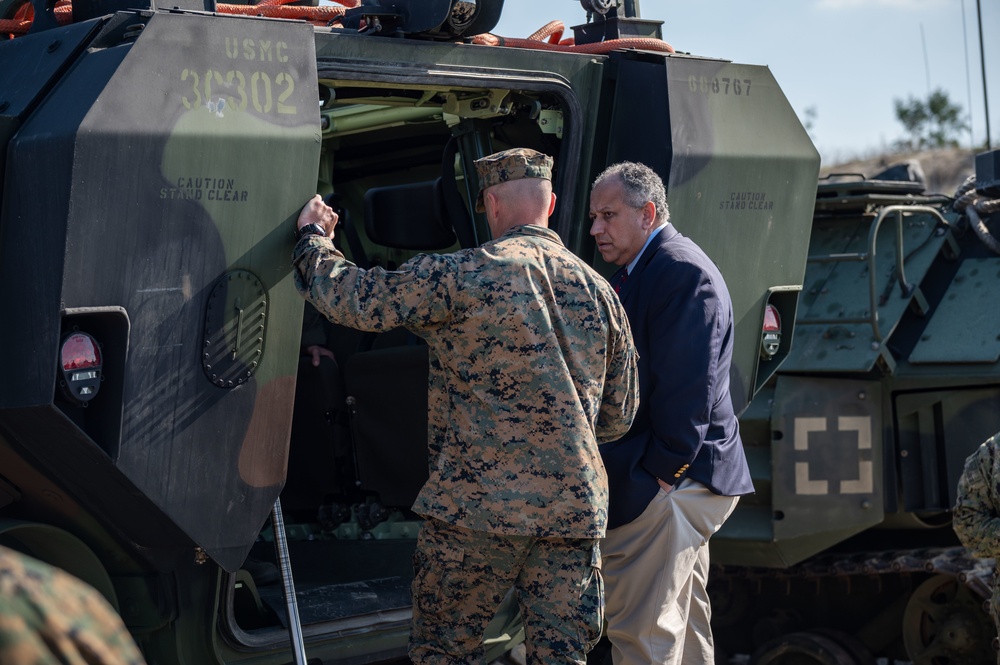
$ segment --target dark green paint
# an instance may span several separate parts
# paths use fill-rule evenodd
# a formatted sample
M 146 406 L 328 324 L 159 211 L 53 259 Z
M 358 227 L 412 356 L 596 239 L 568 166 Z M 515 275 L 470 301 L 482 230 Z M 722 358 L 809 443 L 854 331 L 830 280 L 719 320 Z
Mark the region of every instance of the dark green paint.
M 359 375 L 373 355 L 410 344 L 404 334 L 365 335 L 335 328 L 325 341 L 339 360 L 316 368 L 301 355 L 303 304 L 289 282 L 293 221 L 309 195 L 334 193 L 343 217 L 338 240 L 356 262 L 392 267 L 415 252 L 374 242 L 365 222 L 365 191 L 441 179 L 445 210 L 461 245 L 487 239 L 486 221 L 467 206 L 479 188 L 470 166 L 473 159 L 516 144 L 553 155 L 557 211 L 551 223 L 570 248 L 606 273 L 588 233 L 589 183 L 612 160 L 640 159 L 653 165 L 668 183 L 672 219 L 719 263 L 731 288 L 738 322 L 733 392 L 742 408 L 781 362 L 759 363 L 760 327 L 768 298 L 782 310 L 788 340 L 803 274 L 819 156 L 767 68 L 683 55 L 629 51 L 600 55 L 489 47 L 448 41 L 439 29 L 427 39 L 381 39 L 284 20 L 158 11 L 150 6 L 0 42 L 1 80 L 14 103 L 0 113 L 4 184 L 0 194 L 0 310 L 15 313 L 0 330 L 8 361 L 0 388 L 0 519 L 14 519 L 62 534 L 102 570 L 83 571 L 90 583 L 113 587 L 123 618 L 152 662 L 286 663 L 291 659 L 280 588 L 248 574 L 244 558 L 274 559 L 267 516 L 281 495 L 309 655 L 328 663 L 387 662 L 404 655 L 409 618 L 409 558 L 419 524 L 406 501 L 426 470 L 397 453 L 402 441 L 423 443 L 420 384 Z M 105 360 L 101 390 L 85 409 L 65 401 L 58 387 L 57 360 L 61 336 L 78 328 L 100 339 Z M 504 610 L 489 631 L 494 655 L 522 636 L 515 613 Z M 363 424 L 357 406 L 359 385 L 376 401 Z M 18 64 L 39 62 L 32 77 Z

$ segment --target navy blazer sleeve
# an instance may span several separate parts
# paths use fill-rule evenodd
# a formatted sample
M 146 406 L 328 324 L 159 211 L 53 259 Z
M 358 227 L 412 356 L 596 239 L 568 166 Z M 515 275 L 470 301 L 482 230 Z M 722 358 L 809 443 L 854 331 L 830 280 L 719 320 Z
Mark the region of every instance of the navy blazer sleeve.
M 645 251 L 619 293 L 631 324 L 639 359 L 640 405 L 631 429 L 621 440 L 600 446 L 610 485 L 609 529 L 636 519 L 659 490 L 656 477 L 671 485 L 685 478 L 696 480 L 717 494 L 735 496 L 754 492 L 730 395 L 729 380 L 733 348 L 733 313 L 728 291 L 720 271 L 696 244 L 668 226 Z
M 728 300 L 721 299 L 710 274 L 681 255 L 652 261 L 642 278 L 654 282 L 659 288 L 647 290 L 645 306 L 647 310 L 644 323 L 647 327 L 648 393 L 643 396 L 649 407 L 651 434 L 641 463 L 652 475 L 672 485 L 683 476 L 697 456 L 707 435 L 720 390 L 720 352 L 729 328 Z

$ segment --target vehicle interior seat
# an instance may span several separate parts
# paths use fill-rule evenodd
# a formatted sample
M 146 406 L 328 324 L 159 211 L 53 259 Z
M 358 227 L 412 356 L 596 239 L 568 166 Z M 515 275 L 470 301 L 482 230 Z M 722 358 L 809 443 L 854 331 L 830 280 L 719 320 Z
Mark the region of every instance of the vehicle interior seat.
M 382 505 L 409 509 L 428 475 L 427 424 L 428 348 L 424 341 L 409 333 L 401 336 L 397 330 L 369 337 L 361 350 L 347 358 L 344 374 L 359 488 L 377 493 Z M 458 241 L 445 205 L 442 178 L 430 181 L 368 189 L 364 202 L 365 230 L 370 240 L 386 247 L 424 252 L 452 250 Z
M 298 365 L 286 484 L 280 496 L 284 510 L 294 519 L 314 520 L 319 506 L 330 501 L 345 500 L 353 488 L 353 463 L 346 405 L 346 389 L 336 360 L 320 355 L 318 366 L 314 365 L 312 355 L 306 352 L 305 345 L 325 346 L 337 355 L 332 343 L 334 325 L 328 321 L 307 302 L 305 306 L 303 346 Z M 355 348 L 362 333 L 344 328 L 344 332 L 351 333 Z

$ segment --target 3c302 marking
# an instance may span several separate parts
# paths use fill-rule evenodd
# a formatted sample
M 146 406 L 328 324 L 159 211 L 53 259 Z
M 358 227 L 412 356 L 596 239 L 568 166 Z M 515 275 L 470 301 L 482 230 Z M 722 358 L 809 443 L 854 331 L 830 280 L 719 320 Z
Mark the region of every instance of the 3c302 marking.
M 267 114 L 274 112 L 280 115 L 293 115 L 297 113 L 297 107 L 286 103 L 295 91 L 295 78 L 290 74 L 281 71 L 272 80 L 271 75 L 263 71 L 254 71 L 248 74 L 238 70 L 230 70 L 225 72 L 209 69 L 202 75 L 194 69 L 185 68 L 181 74 L 181 82 L 190 82 L 190 96 L 184 93 L 181 100 L 184 108 L 189 110 L 205 106 L 208 100 L 213 100 L 217 94 L 212 87 L 222 87 L 226 93 L 234 93 L 227 96 L 228 106 L 238 112 L 244 112 L 250 104 L 258 113 Z

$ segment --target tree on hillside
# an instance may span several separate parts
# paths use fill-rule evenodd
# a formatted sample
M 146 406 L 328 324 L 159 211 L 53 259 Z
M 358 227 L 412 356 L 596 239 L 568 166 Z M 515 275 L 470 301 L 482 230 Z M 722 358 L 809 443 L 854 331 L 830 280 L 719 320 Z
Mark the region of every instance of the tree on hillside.
M 950 147 L 957 147 L 959 143 L 957 137 L 968 128 L 963 113 L 962 107 L 952 103 L 944 90 L 936 89 L 924 101 L 911 96 L 905 103 L 898 99 L 894 100 L 896 116 L 910 135 L 908 139 L 900 140 L 897 147 L 903 149 L 916 149 Z

